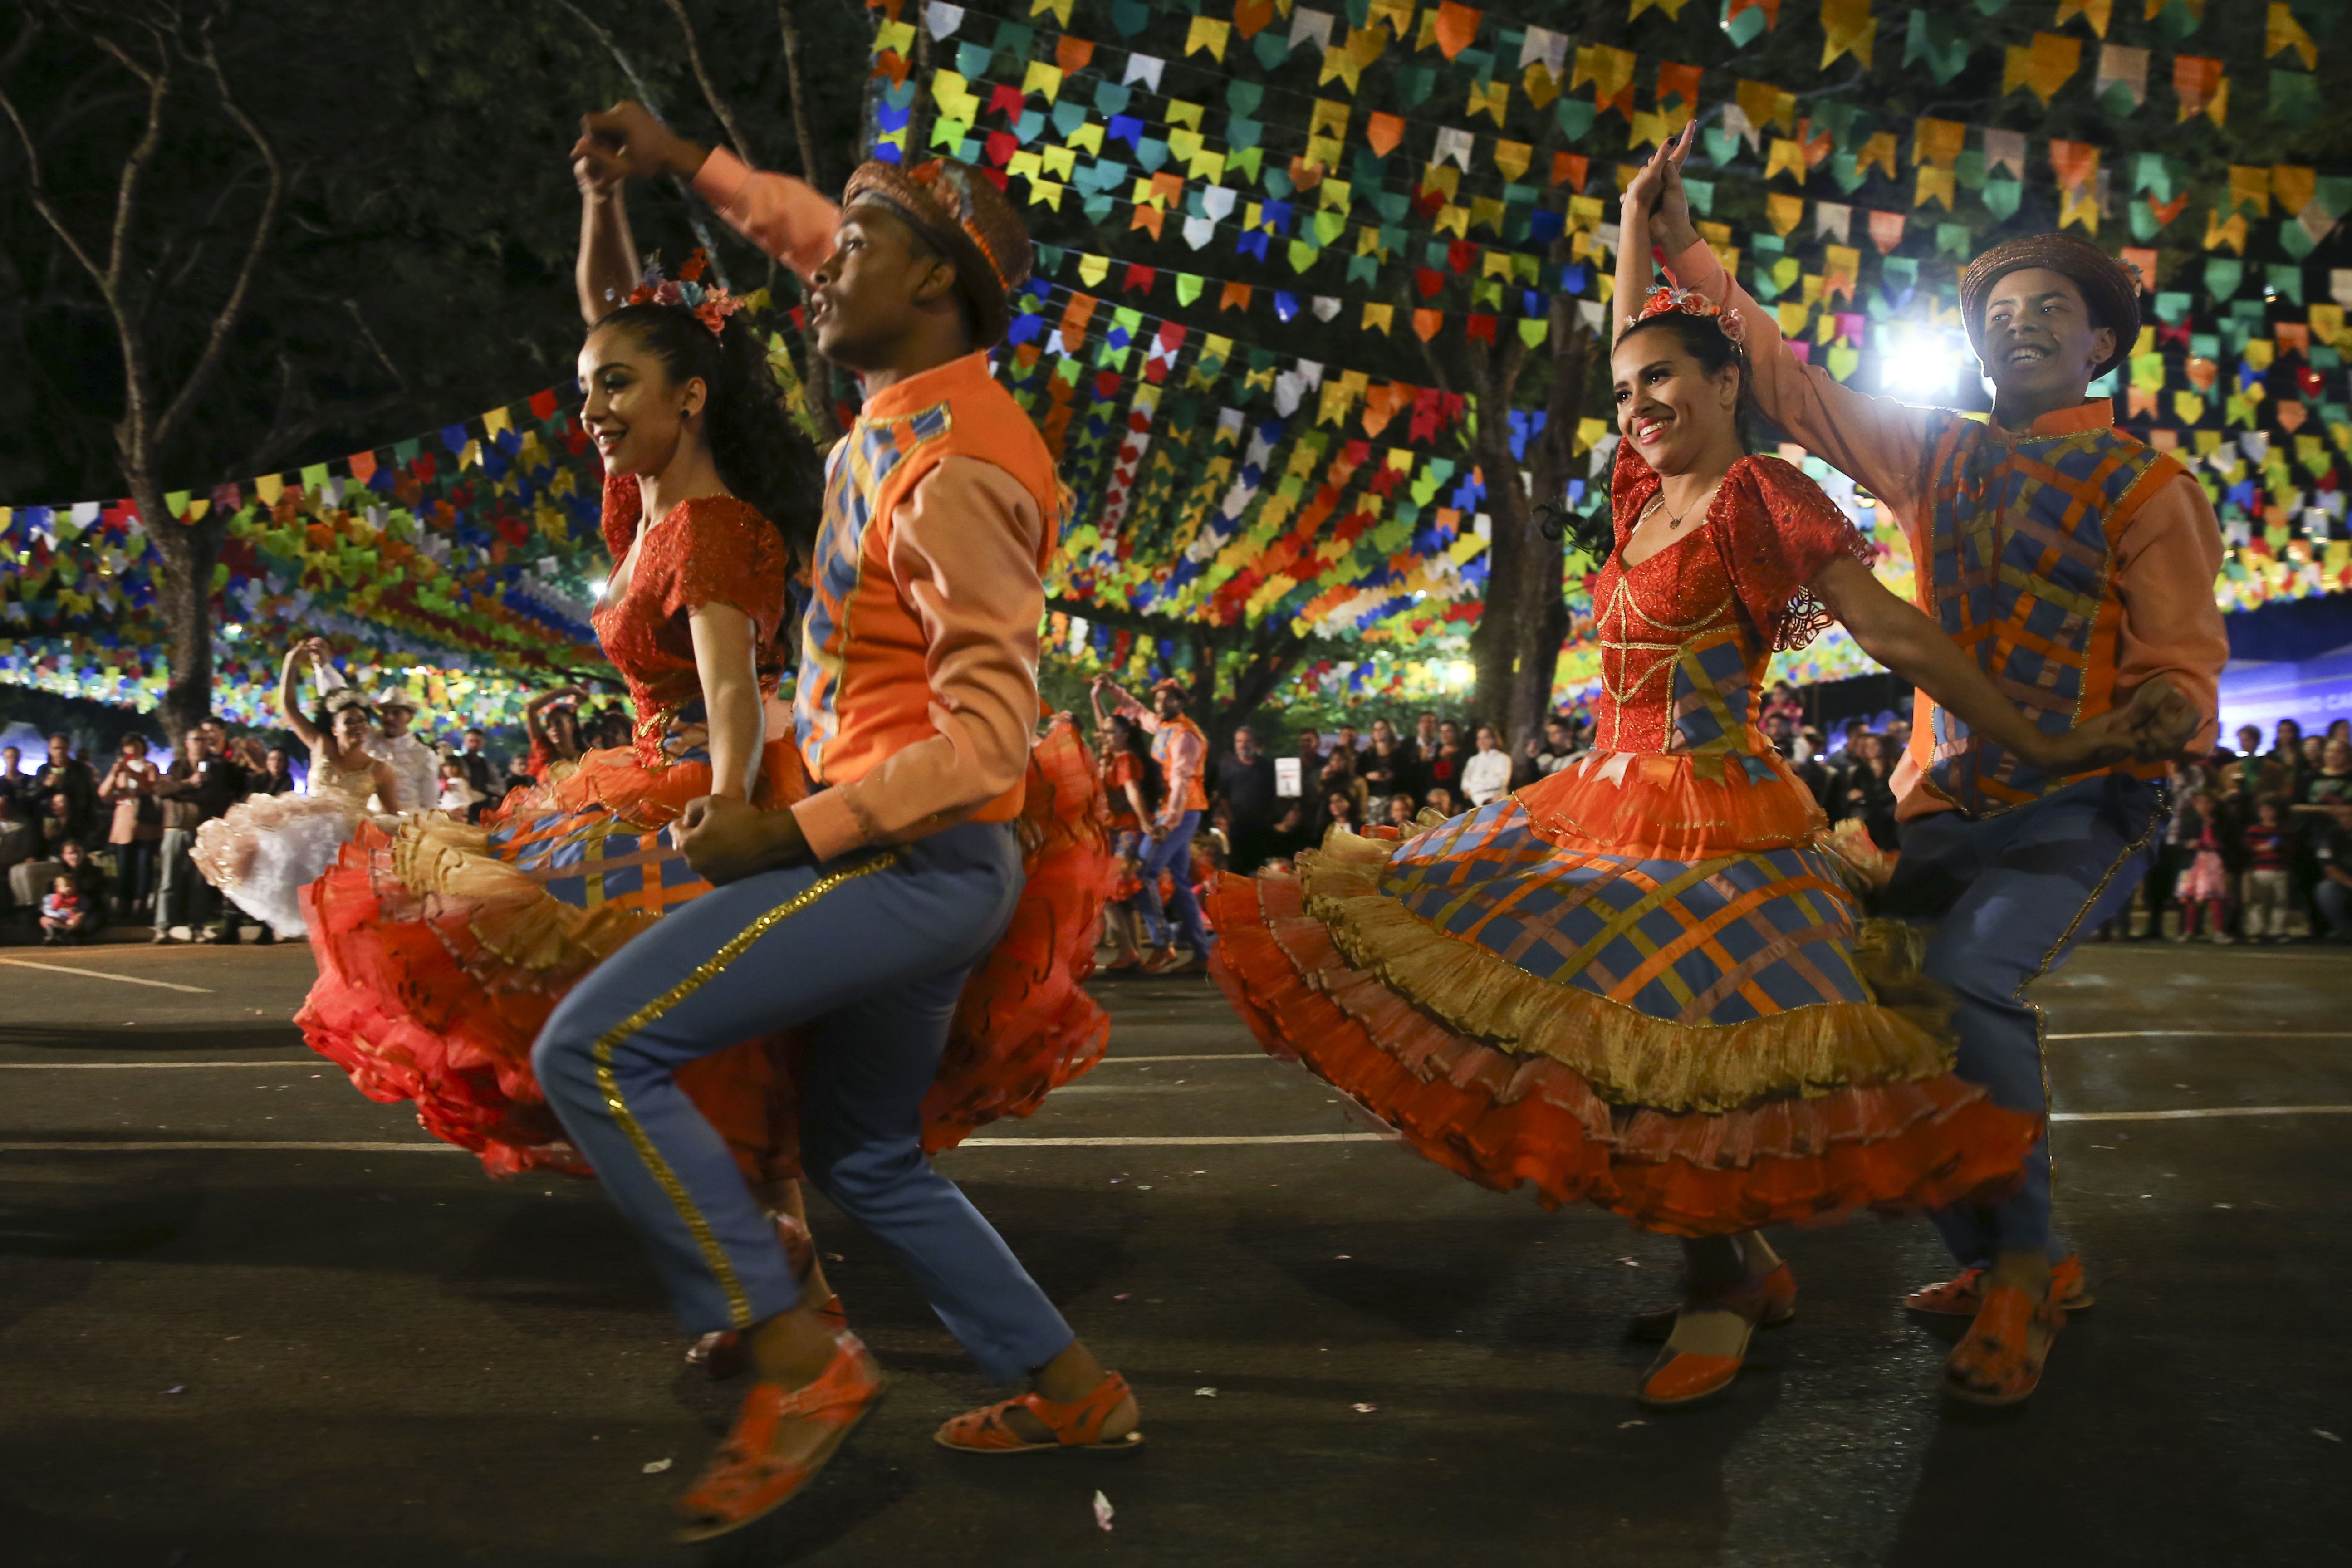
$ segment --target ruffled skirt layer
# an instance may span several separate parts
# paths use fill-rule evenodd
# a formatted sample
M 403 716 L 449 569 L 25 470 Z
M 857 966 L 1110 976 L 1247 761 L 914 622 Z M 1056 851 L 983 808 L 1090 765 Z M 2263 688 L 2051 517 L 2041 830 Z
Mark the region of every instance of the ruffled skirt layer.
M 240 909 L 268 925 L 280 938 L 299 939 L 308 933 L 299 895 L 332 863 L 366 813 L 333 796 L 256 795 L 231 806 L 223 816 L 199 826 L 191 855 L 198 872 Z
M 388 833 L 364 825 L 332 866 L 302 895 L 320 974 L 299 1019 L 310 1043 L 378 1101 L 413 1100 L 426 1131 L 476 1152 L 494 1175 L 543 1168 L 587 1173 L 536 1085 L 528 1054 L 548 1016 L 583 975 L 667 911 L 706 890 L 664 832 L 688 802 L 709 792 L 709 764 L 692 761 L 648 770 L 617 749 L 592 753 L 567 777 L 520 795 L 479 828 L 431 814 Z M 1092 1068 L 1108 1041 L 1108 1018 L 1083 991 L 1112 868 L 1090 764 L 1070 725 L 1059 721 L 1033 754 L 1021 831 L 1028 881 L 1008 932 L 968 980 L 940 1072 L 925 1104 L 926 1146 L 943 1149 L 995 1118 L 1030 1113 L 1051 1089 Z M 678 1079 L 753 1181 L 793 1175 L 798 1168 L 793 1038 L 788 1032 L 733 1045 L 683 1069 Z M 781 806 L 805 791 L 792 748 L 777 743 L 762 763 L 763 805 Z
M 1612 820 L 1624 804 L 1597 793 L 1622 786 L 1593 773 L 1562 776 L 1398 843 L 1336 833 L 1291 874 L 1225 879 L 1212 899 L 1223 940 L 1212 965 L 1235 1007 L 1271 1054 L 1303 1062 L 1437 1164 L 1498 1190 L 1531 1184 L 1547 1205 L 1589 1200 L 1658 1232 L 1704 1237 L 1787 1221 L 1822 1222 L 1864 1209 L 1912 1212 L 1999 1190 L 2015 1179 L 2042 1119 L 2001 1110 L 1954 1075 L 1948 1000 L 1918 974 L 1910 934 L 1899 925 L 1853 919 L 1854 871 L 1820 838 L 1795 835 L 1811 803 L 1770 802 L 1777 780 L 1650 776 L 1643 845 L 1624 854 L 1538 822 Z M 1751 847 L 1720 829 L 1711 845 L 1692 825 L 1743 810 L 1766 842 Z M 1688 858 L 1656 853 L 1663 834 Z

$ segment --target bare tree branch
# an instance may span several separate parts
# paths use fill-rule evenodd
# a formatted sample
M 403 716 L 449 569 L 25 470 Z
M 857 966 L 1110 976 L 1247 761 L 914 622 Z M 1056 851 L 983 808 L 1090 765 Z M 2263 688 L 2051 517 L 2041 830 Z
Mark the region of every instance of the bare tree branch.
M 125 161 L 118 185 L 116 210 L 110 240 L 106 286 L 110 293 L 120 290 L 129 237 L 135 214 L 138 189 L 161 143 L 163 107 L 173 86 L 168 44 L 159 42 L 160 68 L 151 71 L 111 38 L 94 31 L 89 36 L 93 43 L 142 81 L 147 89 L 148 104 L 142 135 Z
M 633 88 L 638 100 L 656 119 L 667 123 L 656 96 L 628 55 L 624 52 L 611 33 L 572 0 L 555 0 L 557 4 L 569 13 L 607 49 Z M 715 279 L 721 288 L 733 289 L 721 255 L 709 228 L 698 211 L 689 203 L 687 218 L 713 269 Z M 671 184 L 682 195 L 689 195 L 684 184 L 672 177 Z
M 225 110 L 257 148 L 269 174 L 262 211 L 257 216 L 244 258 L 227 296 L 215 316 L 204 347 L 175 395 L 153 426 L 150 438 L 152 447 L 160 452 L 187 410 L 206 392 L 218 371 L 229 335 L 241 317 L 277 219 L 284 191 L 284 173 L 273 143 L 236 100 L 222 68 L 211 35 L 212 19 L 208 17 L 199 25 L 194 58 L 209 74 Z
M 778 0 L 778 14 L 794 132 L 803 164 L 803 177 L 812 187 L 823 192 L 827 188 L 821 174 L 816 141 L 811 130 L 805 106 L 806 97 L 801 63 L 801 40 L 792 0 Z M 927 36 L 927 30 L 919 29 L 919 41 Z
M 706 67 L 694 26 L 683 0 L 665 0 L 682 34 L 688 61 L 709 107 L 725 130 L 737 155 L 748 165 L 757 165 L 749 142 L 730 105 L 722 97 Z

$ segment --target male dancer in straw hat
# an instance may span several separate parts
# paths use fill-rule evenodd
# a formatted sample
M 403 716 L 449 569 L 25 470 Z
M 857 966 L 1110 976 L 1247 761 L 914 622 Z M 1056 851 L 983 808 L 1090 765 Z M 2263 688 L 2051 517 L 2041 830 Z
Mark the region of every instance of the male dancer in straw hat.
M 1016 826 L 1037 708 L 1036 637 L 1060 503 L 1051 455 L 985 358 L 1008 326 L 1010 294 L 1029 274 L 1032 247 L 1017 215 L 982 174 L 956 163 L 866 163 L 853 174 L 839 209 L 807 186 L 677 138 L 637 104 L 587 116 L 575 157 L 611 180 L 673 173 L 810 285 L 809 323 L 824 355 L 864 377 L 865 406 L 831 458 L 796 695 L 798 741 L 816 792 L 784 812 L 709 796 L 684 811 L 679 844 L 693 868 L 719 886 L 630 942 L 568 995 L 536 1045 L 532 1059 L 551 1104 L 651 1248 L 691 1330 L 740 1330 L 758 1376 L 733 1433 L 682 1503 L 688 1540 L 736 1530 L 793 1497 L 880 1393 L 879 1368 L 801 1286 L 781 1239 L 716 1135 L 674 1083 L 677 1068 L 739 1039 L 797 1024 L 807 1042 L 801 1072 L 803 1151 L 808 1175 L 913 1272 L 939 1315 L 989 1371 L 1034 1391 L 948 1422 L 937 1440 L 961 1452 L 1130 1451 L 1141 1442 L 1135 1398 L 1083 1345 L 991 1226 L 923 1155 L 920 1114 L 967 972 L 1003 931 L 1022 887 Z M 587 282 L 627 290 L 626 277 Z
M 2161 784 L 2165 757 L 2210 749 L 2227 639 L 2212 592 L 2223 545 L 2208 497 L 2179 463 L 2114 427 L 2109 399 L 2085 400 L 2088 384 L 2126 360 L 2138 333 L 2137 280 L 2094 245 L 2063 233 L 2025 237 L 1996 247 L 1965 268 L 1959 284 L 1966 331 L 1996 392 L 1990 423 L 1857 394 L 1789 352 L 1771 314 L 1731 280 L 1693 227 L 1678 173 L 1690 136 L 1665 149 L 1667 188 L 1651 232 L 1679 281 L 1744 316 L 1759 406 L 1798 442 L 1864 485 L 1899 520 L 1913 545 L 1921 606 L 2051 732 L 2128 702 L 2140 747 L 2135 763 L 2074 779 L 2042 775 L 1920 694 L 1911 744 L 1895 776 L 1902 854 L 1885 901 L 1891 913 L 1933 922 L 1925 967 L 1957 995 L 1958 1069 L 2009 1109 L 2047 1109 L 2039 1011 L 2024 990 L 2064 957 L 2075 937 L 2124 910 L 2151 861 L 2169 805 Z M 2092 1304 L 2079 1258 L 2052 1231 L 2050 1160 L 2044 1139 L 2017 1194 L 1995 1205 L 1946 1210 L 1935 1216 L 1963 1272 L 1906 1299 L 1914 1310 L 1972 1317 L 1944 1373 L 1946 1392 L 1970 1404 L 2014 1405 L 2031 1394 L 2065 1313 Z

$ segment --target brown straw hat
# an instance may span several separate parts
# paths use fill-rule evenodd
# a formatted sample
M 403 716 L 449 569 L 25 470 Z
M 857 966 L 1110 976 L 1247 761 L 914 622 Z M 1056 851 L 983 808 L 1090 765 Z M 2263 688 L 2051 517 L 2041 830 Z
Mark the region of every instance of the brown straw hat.
M 980 347 L 990 347 L 1001 341 L 1010 326 L 1010 294 L 1030 278 L 1033 252 L 1024 224 L 1005 196 L 982 172 L 957 161 L 935 159 L 904 169 L 894 163 L 872 160 L 852 174 L 844 195 L 844 208 L 866 200 L 885 206 L 956 263 L 960 286 L 971 308 Z
M 2045 233 L 2010 239 L 1978 257 L 1963 269 L 1959 281 L 1960 302 L 1968 338 L 1981 358 L 1984 305 L 1995 283 L 2011 272 L 2028 268 L 2047 268 L 2072 279 L 2081 290 L 2095 325 L 2115 330 L 2116 352 L 2095 370 L 2095 378 L 2116 368 L 2129 357 L 2138 334 L 2140 280 L 2136 272 L 2083 237 L 2064 233 Z

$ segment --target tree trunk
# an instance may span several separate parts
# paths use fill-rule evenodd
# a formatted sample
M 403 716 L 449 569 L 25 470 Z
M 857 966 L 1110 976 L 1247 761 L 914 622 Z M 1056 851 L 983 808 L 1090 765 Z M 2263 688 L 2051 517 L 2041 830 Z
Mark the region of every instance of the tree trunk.
M 1490 433 L 1491 421 L 1483 420 L 1475 449 L 1487 479 L 1486 502 L 1492 530 L 1485 606 L 1469 642 L 1476 675 L 1475 711 L 1480 721 L 1498 727 L 1512 755 L 1517 755 L 1529 737 L 1538 734 L 1549 706 L 1560 647 L 1570 626 L 1563 593 L 1564 546 L 1544 535 L 1503 435 Z
M 171 671 L 158 713 L 174 749 L 186 731 L 211 716 L 214 668 L 210 591 L 223 531 L 223 521 L 213 511 L 193 525 L 184 525 L 171 517 L 157 481 L 135 475 L 131 487 L 142 522 L 155 546 L 161 564 L 157 576 L 158 604 L 167 639 Z

